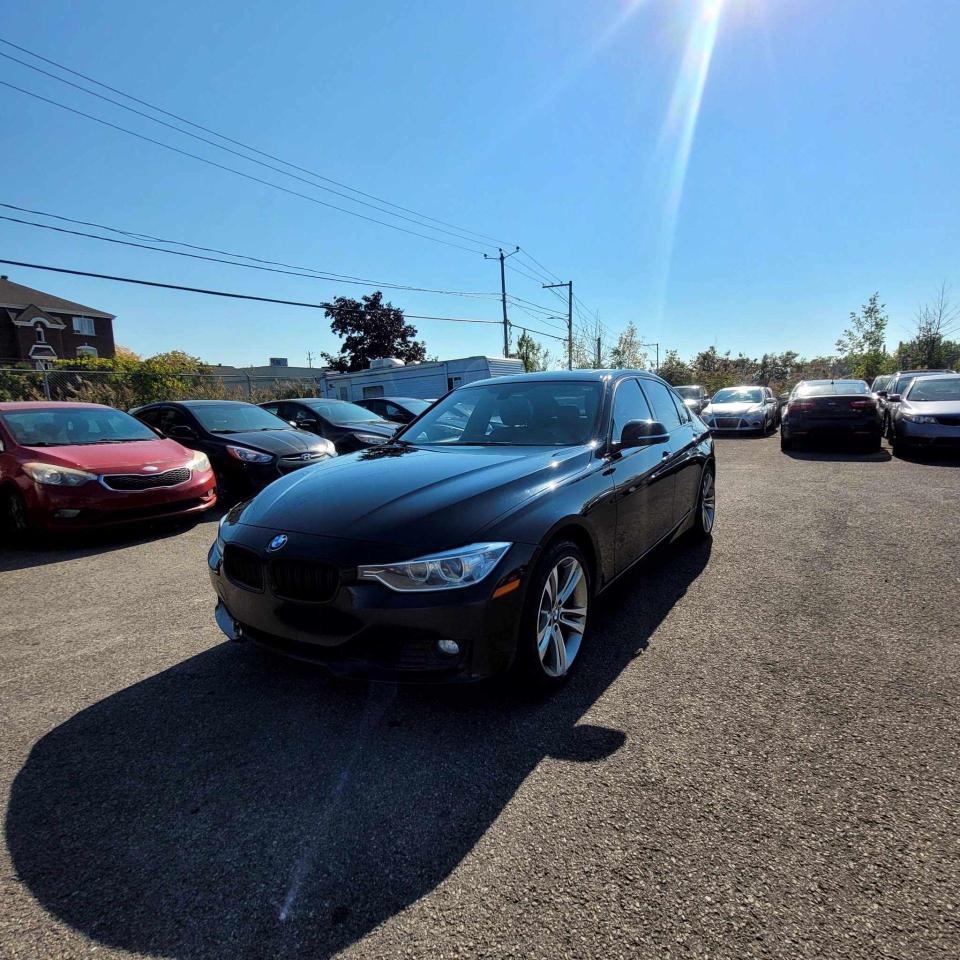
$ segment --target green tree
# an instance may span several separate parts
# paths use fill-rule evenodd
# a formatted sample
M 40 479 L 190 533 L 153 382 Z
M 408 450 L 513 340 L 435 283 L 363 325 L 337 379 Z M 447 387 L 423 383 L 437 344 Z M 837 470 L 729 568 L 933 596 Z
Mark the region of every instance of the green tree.
M 617 369 L 644 369 L 647 362 L 647 355 L 642 346 L 635 326 L 631 321 L 624 330 L 620 333 L 616 344 L 611 351 L 610 358 L 610 367 Z
M 338 355 L 323 353 L 323 357 L 333 369 L 342 372 L 353 372 L 367 368 L 372 359 L 394 357 L 407 363 L 424 361 L 426 357 L 425 343 L 415 340 L 417 329 L 404 321 L 403 311 L 384 301 L 382 293 L 378 291 L 371 295 L 364 295 L 361 301 L 339 296 L 332 302 L 323 304 L 326 316 L 331 318 L 331 331 L 344 339 Z
M 915 333 L 912 339 L 899 345 L 896 356 L 898 369 L 926 368 L 935 369 L 955 367 L 960 359 L 960 345 L 946 338 L 960 319 L 960 309 L 952 304 L 946 284 L 942 284 L 933 300 L 919 309 L 915 319 Z
M 682 361 L 677 350 L 668 350 L 662 359 L 660 366 L 659 375 L 671 385 L 678 385 L 691 384 L 693 376 L 690 366 Z
M 518 338 L 516 352 L 511 355 L 515 358 L 520 359 L 523 363 L 525 372 L 539 372 L 549 369 L 550 359 L 549 351 L 542 347 L 525 329 Z
M 868 380 L 892 369 L 893 363 L 886 350 L 885 336 L 889 318 L 884 304 L 879 303 L 879 293 L 875 292 L 858 312 L 850 312 L 850 325 L 836 342 L 836 347 L 851 376 Z

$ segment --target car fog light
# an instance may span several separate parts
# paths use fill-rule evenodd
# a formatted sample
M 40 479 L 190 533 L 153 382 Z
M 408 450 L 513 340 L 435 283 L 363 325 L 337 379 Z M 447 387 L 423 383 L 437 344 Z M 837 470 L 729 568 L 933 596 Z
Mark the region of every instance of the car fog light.
M 80 514 L 80 509 L 60 509 L 54 512 L 54 516 L 59 519 L 71 519 L 76 517 Z
M 437 647 L 440 652 L 447 655 L 453 656 L 458 654 L 460 650 L 458 643 L 452 640 L 446 639 L 442 639 L 437 642 Z

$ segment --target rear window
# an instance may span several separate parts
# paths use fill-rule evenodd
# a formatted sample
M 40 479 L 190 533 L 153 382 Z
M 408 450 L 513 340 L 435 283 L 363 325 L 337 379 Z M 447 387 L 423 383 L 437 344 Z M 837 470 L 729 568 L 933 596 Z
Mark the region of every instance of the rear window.
M 865 382 L 861 380 L 843 380 L 820 383 L 802 383 L 797 386 L 794 397 L 802 397 L 835 396 L 865 395 L 870 392 Z

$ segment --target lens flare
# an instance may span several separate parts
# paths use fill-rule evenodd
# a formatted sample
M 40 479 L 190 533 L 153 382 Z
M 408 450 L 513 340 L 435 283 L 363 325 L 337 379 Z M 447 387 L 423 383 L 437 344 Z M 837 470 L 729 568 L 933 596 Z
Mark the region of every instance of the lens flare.
M 669 157 L 661 234 L 663 266 L 660 295 L 660 309 L 662 314 L 680 207 L 705 88 L 716 43 L 725 0 L 702 0 L 689 29 L 685 49 L 669 104 L 667 115 L 659 140 L 659 154 Z

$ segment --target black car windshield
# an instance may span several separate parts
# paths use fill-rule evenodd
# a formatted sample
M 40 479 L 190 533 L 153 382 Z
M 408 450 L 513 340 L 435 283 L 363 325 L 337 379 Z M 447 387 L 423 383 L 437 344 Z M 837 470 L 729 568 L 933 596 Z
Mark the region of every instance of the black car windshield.
M 915 380 L 925 379 L 924 375 L 916 372 L 911 372 L 902 375 L 895 380 L 888 388 L 889 393 L 903 395 Z
M 92 444 L 130 442 L 158 439 L 157 435 L 143 424 L 126 413 L 113 409 L 93 406 L 87 407 L 76 407 L 9 412 L 2 414 L 7 426 L 17 443 L 28 446 L 88 445 Z
M 960 401 L 960 376 L 945 378 L 919 378 L 914 380 L 905 396 L 911 402 L 943 402 Z
M 418 421 L 401 432 L 398 439 L 411 444 L 537 446 L 581 445 L 594 435 L 602 394 L 602 384 L 594 381 L 531 380 L 518 382 L 492 383 L 461 388 L 445 397 Z
M 700 395 L 700 388 L 695 386 L 679 386 L 674 388 L 679 395 L 684 399 L 697 399 Z
M 763 393 L 761 389 L 757 388 L 727 388 L 719 391 L 712 399 L 712 403 L 716 404 L 729 403 L 760 403 L 763 399 Z
M 300 401 L 326 420 L 337 425 L 346 425 L 358 423 L 369 423 L 382 421 L 382 417 L 373 412 L 348 401 L 327 400 Z
M 188 408 L 205 429 L 213 433 L 233 433 L 264 430 L 275 430 L 292 429 L 287 422 L 255 405 L 242 402 L 224 402 L 192 405 Z
M 431 405 L 429 402 L 418 399 L 405 399 L 397 402 L 409 412 L 415 416 L 418 416 Z
M 834 381 L 818 382 L 813 381 L 799 384 L 795 391 L 794 397 L 842 396 L 857 395 L 864 395 L 870 392 L 864 380 L 838 380 Z

